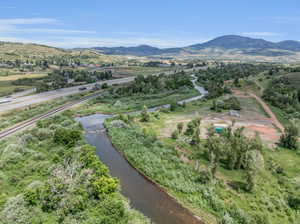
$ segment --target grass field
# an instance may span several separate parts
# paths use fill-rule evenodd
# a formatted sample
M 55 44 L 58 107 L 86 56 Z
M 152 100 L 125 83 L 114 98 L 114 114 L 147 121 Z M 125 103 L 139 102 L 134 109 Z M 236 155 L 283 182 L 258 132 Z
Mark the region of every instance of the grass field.
M 45 73 L 28 73 L 24 74 L 20 74 L 5 76 L 0 76 L 0 82 L 3 81 L 13 81 L 24 78 L 39 78 L 47 76 L 47 74 Z
M 34 88 L 31 86 L 18 86 L 14 85 L 9 81 L 0 81 L 0 97 L 5 96 L 7 96 L 19 91 L 23 91 L 24 90 Z
M 133 66 L 129 67 L 125 67 L 121 68 L 113 69 L 114 70 L 116 74 L 122 74 L 135 75 L 133 76 L 139 75 L 143 75 L 145 76 L 158 73 L 163 73 L 163 72 L 172 70 L 172 68 L 168 67 L 169 68 L 154 67 L 150 67 L 136 66 Z
M 149 108 L 166 104 L 180 100 L 188 98 L 199 95 L 199 93 L 194 89 L 190 89 L 192 90 L 171 91 L 159 94 L 153 94 L 137 96 L 130 96 L 115 98 L 108 94 L 100 98 L 93 99 L 89 101 L 78 109 L 75 112 L 79 114 L 84 115 L 95 113 L 105 113 L 114 114 L 133 111 L 142 110 L 144 105 Z

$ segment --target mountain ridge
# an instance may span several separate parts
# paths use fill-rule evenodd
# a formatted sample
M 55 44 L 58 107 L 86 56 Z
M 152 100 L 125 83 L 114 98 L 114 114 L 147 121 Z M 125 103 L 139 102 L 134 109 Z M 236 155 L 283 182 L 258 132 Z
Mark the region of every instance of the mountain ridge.
M 171 48 L 161 48 L 155 47 L 148 45 L 140 45 L 132 47 L 93 47 L 92 49 L 99 51 L 104 54 L 121 55 L 147 56 L 155 55 L 168 54 L 178 54 L 181 52 L 185 52 L 189 53 L 192 51 L 197 51 L 209 48 L 235 49 L 245 50 L 246 54 L 251 50 L 251 54 L 255 53 L 260 54 L 260 52 L 266 52 L 267 49 L 280 50 L 295 52 L 300 51 L 300 41 L 288 40 L 277 42 L 273 42 L 262 39 L 253 38 L 236 35 L 224 35 L 203 43 L 190 45 L 185 47 Z M 287 52 L 283 52 L 282 55 L 287 54 Z M 277 56 L 278 52 L 275 56 Z

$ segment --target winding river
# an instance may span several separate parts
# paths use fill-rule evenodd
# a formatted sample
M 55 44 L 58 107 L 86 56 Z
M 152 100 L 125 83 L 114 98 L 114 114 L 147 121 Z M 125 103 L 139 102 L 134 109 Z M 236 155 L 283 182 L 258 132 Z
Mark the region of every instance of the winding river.
M 113 147 L 105 132 L 103 125 L 106 118 L 111 117 L 111 115 L 97 114 L 78 118 L 76 118 L 83 126 L 85 130 L 85 137 L 87 142 L 91 145 L 95 146 L 97 154 L 102 162 L 108 166 L 112 176 L 117 177 L 120 181 L 122 192 L 122 194 L 130 200 L 132 206 L 151 219 L 151 221 L 157 224 L 202 224 L 202 222 L 189 211 L 177 202 L 157 186 L 143 176 L 127 162 L 125 158 Z M 201 95 L 180 102 L 178 103 L 189 102 L 200 99 L 208 93 L 201 87 L 196 85 L 196 80 L 193 80 L 194 85 Z M 158 108 L 153 108 L 149 111 L 153 111 Z M 161 107 L 167 107 L 170 105 L 165 105 Z

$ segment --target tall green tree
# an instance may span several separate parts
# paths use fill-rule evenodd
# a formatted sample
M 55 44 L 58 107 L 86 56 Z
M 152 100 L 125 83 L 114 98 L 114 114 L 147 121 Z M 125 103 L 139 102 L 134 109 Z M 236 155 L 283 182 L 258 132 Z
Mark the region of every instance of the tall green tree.
M 141 114 L 141 121 L 144 122 L 149 122 L 150 120 L 150 114 L 149 114 L 147 106 L 144 106 L 142 111 Z
M 298 128 L 294 125 L 289 125 L 291 126 L 286 127 L 285 131 L 281 136 L 278 145 L 285 148 L 290 149 L 297 149 L 298 147 L 298 142 L 299 132 Z

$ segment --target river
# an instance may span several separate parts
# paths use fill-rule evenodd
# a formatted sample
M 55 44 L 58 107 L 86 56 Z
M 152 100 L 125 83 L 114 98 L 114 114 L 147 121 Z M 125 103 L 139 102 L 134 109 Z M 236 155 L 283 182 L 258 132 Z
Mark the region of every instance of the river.
M 97 114 L 83 117 L 75 119 L 82 124 L 85 131 L 85 137 L 88 144 L 95 146 L 97 154 L 102 162 L 108 166 L 112 176 L 117 177 L 120 181 L 122 194 L 130 200 L 132 206 L 151 219 L 151 221 L 157 224 L 201 224 L 202 222 L 189 211 L 154 184 L 143 176 L 127 162 L 124 158 L 112 145 L 105 132 L 103 125 L 106 118 L 111 117 L 111 115 Z M 205 93 L 198 90 L 201 94 L 201 99 L 207 92 L 201 87 Z M 195 80 L 193 80 L 196 89 L 197 85 Z M 153 107 L 150 111 L 154 111 Z M 196 100 L 195 96 L 193 100 Z M 168 105 L 164 105 L 166 108 Z

